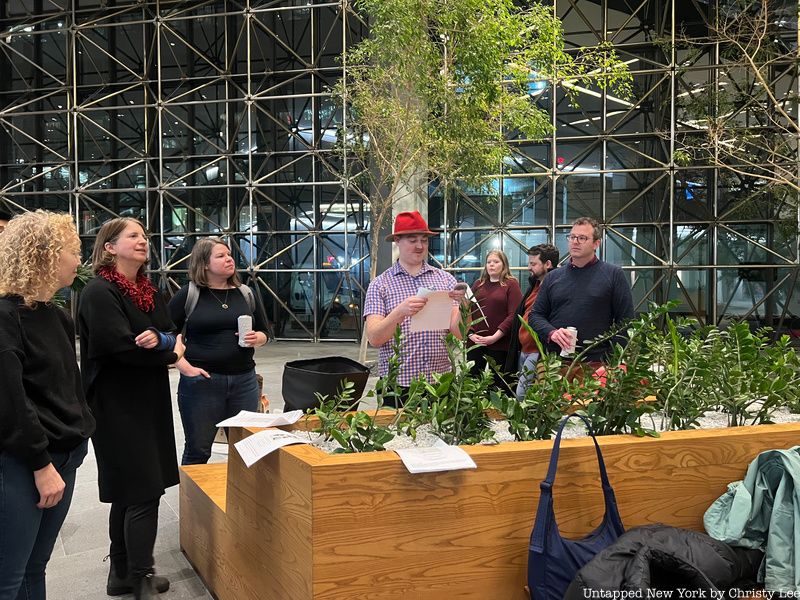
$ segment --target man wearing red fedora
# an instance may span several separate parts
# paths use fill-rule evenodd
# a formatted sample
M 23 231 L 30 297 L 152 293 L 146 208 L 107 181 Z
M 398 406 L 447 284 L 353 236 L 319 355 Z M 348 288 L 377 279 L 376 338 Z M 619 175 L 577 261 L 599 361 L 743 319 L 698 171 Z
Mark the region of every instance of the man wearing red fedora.
M 392 340 L 397 326 L 401 326 L 402 336 L 401 360 L 398 384 L 405 388 L 419 375 L 446 372 L 451 369 L 444 342 L 448 330 L 459 336 L 459 303 L 464 299 L 464 290 L 455 290 L 456 280 L 451 274 L 427 264 L 429 237 L 436 234 L 429 230 L 427 223 L 418 211 L 399 213 L 396 217 L 392 233 L 384 239 L 397 243 L 399 254 L 398 261 L 369 284 L 365 300 L 363 315 L 366 321 L 366 332 L 370 344 L 379 348 L 379 375 L 384 376 L 388 371 L 388 362 L 392 352 Z M 421 288 L 436 291 L 450 291 L 450 296 L 454 301 L 449 322 L 442 323 L 441 330 L 411 332 L 410 327 L 410 317 L 418 313 L 425 305 L 428 299 L 417 294 Z M 393 405 L 392 400 L 387 398 L 384 404 Z

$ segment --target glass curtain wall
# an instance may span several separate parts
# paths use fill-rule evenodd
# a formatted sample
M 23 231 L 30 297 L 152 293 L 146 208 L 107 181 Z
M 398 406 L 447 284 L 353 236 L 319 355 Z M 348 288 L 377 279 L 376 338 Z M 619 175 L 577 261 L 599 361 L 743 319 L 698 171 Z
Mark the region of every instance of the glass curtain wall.
M 339 183 L 327 160 L 342 120 L 327 90 L 343 73 L 342 52 L 368 31 L 346 1 L 275 0 L 12 0 L 0 3 L 0 204 L 13 211 L 40 208 L 72 212 L 76 218 L 88 258 L 94 235 L 104 221 L 118 215 L 140 218 L 152 234 L 151 273 L 167 295 L 186 282 L 187 257 L 198 236 L 219 235 L 229 238 L 244 281 L 256 287 L 279 338 L 355 340 L 361 335 L 360 309 L 368 278 L 369 210 Z M 650 301 L 681 300 L 680 312 L 714 323 L 738 316 L 789 328 L 800 307 L 793 298 L 798 269 L 796 205 L 773 198 L 741 211 L 742 188 L 759 183 L 723 175 L 712 163 L 675 164 L 676 138 L 696 131 L 679 113 L 681 94 L 731 83 L 719 43 L 710 42 L 699 50 L 681 50 L 675 36 L 706 32 L 719 6 L 700 1 L 557 0 L 554 9 L 564 24 L 569 47 L 576 49 L 611 40 L 634 74 L 634 98 L 620 98 L 596 88 L 575 88 L 579 106 L 532 73 L 530 98 L 551 114 L 554 134 L 541 143 L 515 138 L 516 152 L 499 164 L 490 194 L 466 191 L 428 200 L 429 222 L 444 232 L 431 243 L 433 259 L 465 281 L 476 278 L 488 250 L 500 247 L 525 280 L 526 247 L 551 240 L 565 252 L 569 222 L 581 215 L 593 216 L 607 225 L 602 257 L 626 268 L 640 310 Z M 797 67 L 775 70 L 773 85 L 797 116 L 798 80 Z M 797 50 L 797 12 L 786 11 L 787 43 Z M 787 205 L 794 228 L 775 225 L 787 221 Z M 795 137 L 793 157 L 800 169 Z
M 578 102 L 573 103 L 564 91 L 532 76 L 529 95 L 552 116 L 553 135 L 541 144 L 515 138 L 516 152 L 496 167 L 499 174 L 489 194 L 475 194 L 466 189 L 454 197 L 430 199 L 433 225 L 446 228 L 437 253 L 466 281 L 475 278 L 488 251 L 498 247 L 508 254 L 512 265 L 526 265 L 526 248 L 545 241 L 556 244 L 564 256 L 570 223 L 579 216 L 591 216 L 605 225 L 601 257 L 622 267 L 629 276 L 637 310 L 646 310 L 649 302 L 680 301 L 676 313 L 695 316 L 703 323 L 720 323 L 742 318 L 788 332 L 800 324 L 800 302 L 796 293 L 798 272 L 798 104 L 798 30 L 796 1 L 767 2 L 770 33 L 762 42 L 774 41 L 781 59 L 767 69 L 768 78 L 762 82 L 740 69 L 738 53 L 714 31 L 749 3 L 679 0 L 556 0 L 554 9 L 564 25 L 567 46 L 575 51 L 611 41 L 633 74 L 633 97 L 623 98 L 595 87 L 570 86 Z M 750 164 L 735 163 L 742 157 L 707 143 L 706 128 L 690 110 L 709 98 L 717 99 L 708 114 L 767 137 L 781 138 L 786 186 L 766 186 L 778 160 L 768 149 L 749 155 Z M 759 101 L 759 86 L 767 87 L 789 119 L 764 119 L 766 102 Z M 678 159 L 684 148 L 704 144 L 703 152 L 694 152 L 689 161 Z M 723 91 L 732 105 L 722 106 Z M 524 282 L 528 274 L 520 269 L 518 273 Z

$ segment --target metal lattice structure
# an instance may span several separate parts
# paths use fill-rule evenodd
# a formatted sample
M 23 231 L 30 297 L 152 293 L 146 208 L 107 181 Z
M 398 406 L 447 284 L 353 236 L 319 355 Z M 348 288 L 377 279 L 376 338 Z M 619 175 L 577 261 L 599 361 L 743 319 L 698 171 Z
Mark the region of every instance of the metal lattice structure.
M 323 164 L 342 120 L 328 89 L 342 75 L 342 52 L 368 32 L 347 1 L 291 0 L 8 0 L 0 4 L 0 202 L 13 210 L 44 208 L 74 213 L 88 251 L 101 222 L 116 215 L 140 217 L 152 234 L 151 270 L 163 289 L 173 291 L 186 279 L 186 258 L 198 235 L 228 235 L 245 280 L 257 285 L 279 337 L 354 339 L 360 336 L 360 306 L 369 268 L 369 213 Z M 527 246 L 553 240 L 565 251 L 564 235 L 575 216 L 590 215 L 606 224 L 603 254 L 629 271 L 637 303 L 682 299 L 681 311 L 714 323 L 737 316 L 787 328 L 800 312 L 794 293 L 798 273 L 797 194 L 769 192 L 768 201 L 751 201 L 762 182 L 703 159 L 679 165 L 675 153 L 703 130 L 682 112 L 685 98 L 740 81 L 729 67 L 721 42 L 705 38 L 722 13 L 720 4 L 685 0 L 557 0 L 555 10 L 564 23 L 568 43 L 575 49 L 611 40 L 634 74 L 635 98 L 623 99 L 596 89 L 576 89 L 581 107 L 575 109 L 551 82 L 531 80 L 531 98 L 551 114 L 555 133 L 542 143 L 517 140 L 517 153 L 499 166 L 493 196 L 464 193 L 447 201 L 434 196 L 428 203 L 429 222 L 445 232 L 431 244 L 433 257 L 461 277 L 472 280 L 489 248 L 502 247 L 516 266 L 524 265 Z M 777 64 L 767 86 L 779 95 L 796 125 L 800 84 L 795 64 Z M 788 56 L 797 56 L 797 2 L 770 4 Z M 789 169 L 800 175 L 797 137 L 789 138 Z M 743 126 L 752 128 L 757 110 L 739 106 Z M 681 42 L 686 35 L 706 41 L 691 49 Z M 774 123 L 759 124 L 775 134 Z

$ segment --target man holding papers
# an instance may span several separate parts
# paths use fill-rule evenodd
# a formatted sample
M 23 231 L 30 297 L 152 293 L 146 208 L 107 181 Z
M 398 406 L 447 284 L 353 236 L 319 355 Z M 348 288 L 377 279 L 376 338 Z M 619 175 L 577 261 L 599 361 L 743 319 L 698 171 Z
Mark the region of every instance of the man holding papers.
M 386 241 L 393 241 L 398 245 L 399 257 L 397 262 L 371 282 L 367 291 L 363 313 L 366 323 L 366 332 L 370 344 L 379 348 L 379 376 L 385 376 L 388 371 L 388 361 L 392 352 L 392 340 L 397 325 L 401 326 L 403 337 L 400 372 L 398 382 L 404 388 L 420 374 L 427 375 L 449 371 L 451 367 L 443 340 L 448 330 L 459 336 L 459 305 L 464 297 L 464 290 L 456 290 L 456 281 L 453 276 L 427 263 L 429 237 L 435 234 L 429 230 L 426 222 L 418 211 L 399 213 L 395 219 L 393 233 L 386 237 Z M 424 309 L 432 292 L 447 291 L 452 302 L 448 317 L 437 323 L 425 325 L 425 330 L 412 326 L 412 318 Z

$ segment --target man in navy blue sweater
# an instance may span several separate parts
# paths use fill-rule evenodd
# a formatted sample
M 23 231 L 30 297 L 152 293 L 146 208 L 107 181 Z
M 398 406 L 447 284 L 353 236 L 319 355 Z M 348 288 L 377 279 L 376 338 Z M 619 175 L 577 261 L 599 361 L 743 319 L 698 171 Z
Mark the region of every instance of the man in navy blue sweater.
M 570 259 L 563 267 L 555 270 L 544 279 L 529 318 L 529 323 L 543 341 L 548 352 L 558 352 L 571 346 L 571 333 L 565 328 L 574 326 L 577 330 L 579 353 L 585 340 L 590 340 L 608 331 L 614 325 L 634 317 L 632 296 L 629 282 L 620 267 L 599 260 L 595 254 L 601 243 L 601 233 L 599 225 L 594 219 L 582 217 L 575 220 L 568 236 Z M 606 343 L 592 349 L 584 358 L 587 362 L 602 362 L 610 350 L 610 344 Z

